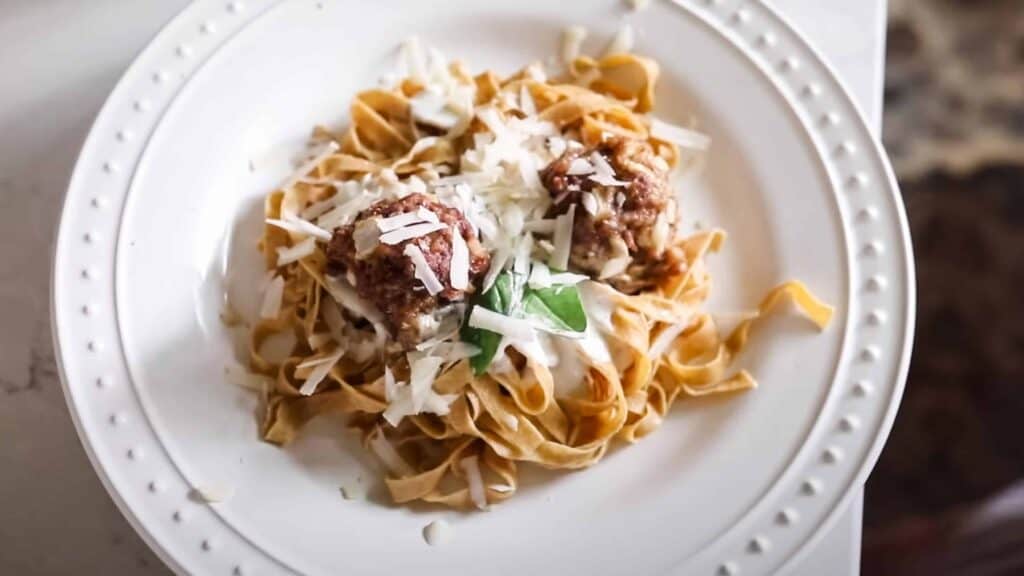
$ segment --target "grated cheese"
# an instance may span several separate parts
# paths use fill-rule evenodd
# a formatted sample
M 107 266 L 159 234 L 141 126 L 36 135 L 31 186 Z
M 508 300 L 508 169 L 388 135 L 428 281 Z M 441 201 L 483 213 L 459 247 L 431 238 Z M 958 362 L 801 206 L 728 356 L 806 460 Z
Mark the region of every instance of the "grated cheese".
M 710 147 L 711 141 L 710 137 L 700 132 L 675 125 L 662 121 L 656 118 L 651 119 L 650 133 L 652 137 L 661 140 L 675 144 L 683 148 L 701 151 L 705 151 Z
M 514 415 L 510 413 L 506 413 L 500 418 L 498 420 L 503 426 L 512 431 L 517 431 L 519 426 L 519 422 L 518 418 Z
M 540 262 L 534 262 L 528 278 L 528 285 L 532 288 L 546 288 L 551 286 L 551 276 L 549 268 L 544 264 Z
M 298 392 L 305 396 L 309 396 L 313 394 L 318 386 L 328 374 L 331 368 L 340 360 L 344 353 L 344 349 L 339 349 L 338 351 L 326 357 L 313 361 L 307 361 L 306 363 L 300 364 L 297 368 L 307 367 L 312 364 L 314 367 L 303 383 Z M 315 361 L 315 365 L 310 363 Z
M 468 343 L 459 341 L 453 342 L 445 342 L 439 345 L 434 351 L 434 353 L 444 358 L 446 362 L 453 363 L 463 359 L 470 358 L 480 353 L 481 349 L 478 347 Z
M 405 476 L 411 476 L 415 474 L 413 469 L 401 456 L 394 447 L 385 437 L 382 430 L 378 426 L 368 437 L 367 443 L 370 448 L 382 462 L 389 472 L 400 477 Z
M 307 338 L 307 342 L 312 349 L 319 350 L 323 348 L 334 340 L 332 334 L 320 332 L 312 334 Z
M 553 239 L 554 249 L 549 260 L 550 267 L 559 270 L 563 270 L 567 269 L 571 248 L 573 225 L 576 204 L 572 204 L 566 213 L 559 216 L 556 219 L 554 234 Z
M 266 223 L 290 232 L 306 235 L 325 240 L 330 240 L 331 233 L 312 223 L 294 216 L 286 216 L 282 219 L 266 219 Z
M 452 531 L 450 525 L 443 520 L 437 520 L 429 523 L 423 530 L 423 536 L 428 545 L 433 546 L 439 546 L 444 545 L 450 542 L 452 538 Z
M 262 374 L 255 374 L 249 371 L 239 364 L 235 363 L 225 366 L 224 372 L 228 382 L 238 387 L 262 393 L 266 392 L 272 388 L 274 383 L 272 379 Z
M 572 160 L 566 173 L 568 175 L 587 175 L 595 173 L 595 168 L 593 164 L 584 158 L 576 158 Z
M 427 222 L 418 212 L 407 212 L 384 218 L 377 218 L 373 220 L 378 230 L 383 233 L 389 232 L 415 224 Z M 436 215 L 434 219 L 436 222 Z
M 548 151 L 555 157 L 560 157 L 567 150 L 566 139 L 559 137 L 550 137 L 547 142 Z
M 555 219 L 538 219 L 524 222 L 523 229 L 524 231 L 542 234 L 549 234 L 554 232 L 556 221 Z
M 572 64 L 580 55 L 582 45 L 587 36 L 587 29 L 581 26 L 576 25 L 567 27 L 563 30 L 562 41 L 562 49 L 561 54 L 562 62 L 566 65 Z
M 449 273 L 451 286 L 455 289 L 460 290 L 464 290 L 468 288 L 469 282 L 469 271 L 470 267 L 469 250 L 466 242 L 461 233 L 456 226 L 451 229 L 451 241 L 452 251 L 449 266 Z
M 599 210 L 599 203 L 597 197 L 591 192 L 584 192 L 581 197 L 581 203 L 588 214 L 597 216 Z
M 417 354 L 409 353 L 410 377 L 409 387 L 412 395 L 412 408 L 415 413 L 421 413 L 428 398 L 433 392 L 432 386 L 437 374 L 444 362 L 443 358 L 436 356 L 421 356 Z
M 353 220 L 358 213 L 366 209 L 378 198 L 374 194 L 363 193 L 355 196 L 337 207 L 322 215 L 317 220 L 317 225 L 325 229 L 333 229 L 339 226 L 348 224 Z
M 352 237 L 357 259 L 363 259 L 370 255 L 380 244 L 380 235 L 379 222 L 374 218 L 369 220 L 362 220 L 357 223 L 353 230 Z
M 621 238 L 616 237 L 612 239 L 611 243 L 614 256 L 605 262 L 599 274 L 599 279 L 607 279 L 618 275 L 624 273 L 632 262 L 632 258 L 629 254 L 628 249 L 624 242 Z
M 309 237 L 291 247 L 278 247 L 276 250 L 278 257 L 277 266 L 280 267 L 293 263 L 316 252 L 316 239 L 313 237 Z
M 419 246 L 413 243 L 410 243 L 405 246 L 403 253 L 405 256 L 409 257 L 413 264 L 415 277 L 424 285 L 430 295 L 436 295 L 444 290 L 444 286 L 438 279 L 433 269 L 431 268 Z
M 282 303 L 285 282 L 283 277 L 279 276 L 274 276 L 267 286 L 264 295 L 260 311 L 260 317 L 264 319 L 276 319 L 279 315 Z
M 485 293 L 492 287 L 498 276 L 504 269 L 507 262 L 511 256 L 510 251 L 507 247 L 500 247 L 492 254 L 490 267 L 484 279 L 481 293 Z
M 533 238 L 531 234 L 525 234 L 520 237 L 515 248 L 515 254 L 513 264 L 513 271 L 525 277 L 529 273 L 533 246 Z
M 307 207 L 300 213 L 300 217 L 304 220 L 310 220 L 317 218 L 331 209 L 338 205 L 339 194 L 335 194 L 335 195 L 323 200 L 314 203 Z
M 514 318 L 489 310 L 481 306 L 476 306 L 471 313 L 467 324 L 472 327 L 491 331 L 502 335 L 514 340 L 520 340 L 527 341 L 533 339 L 535 335 L 532 324 L 525 319 Z
M 458 115 L 449 110 L 447 98 L 442 94 L 432 89 L 427 89 L 422 91 L 410 100 L 410 106 L 411 114 L 417 122 L 445 130 L 453 128 L 461 119 Z
M 402 45 L 400 50 L 401 56 L 399 72 L 401 76 L 409 76 L 421 83 L 427 83 L 427 69 L 425 59 L 425 55 L 418 37 L 413 36 L 407 39 Z
M 340 146 L 335 141 L 330 141 L 323 146 L 314 156 L 300 166 L 281 186 L 280 190 L 287 191 L 294 187 L 301 179 L 305 177 L 322 163 L 327 158 L 339 150 Z
M 520 89 L 520 108 L 525 115 L 530 116 L 534 116 L 537 114 L 537 110 L 535 102 L 527 86 L 523 85 Z
M 690 318 L 684 320 L 670 325 L 664 328 L 657 336 L 649 349 L 648 354 L 651 359 L 656 359 L 664 354 L 672 343 L 690 324 Z
M 463 459 L 460 463 L 460 466 L 465 473 L 469 492 L 471 499 L 476 507 L 482 510 L 486 510 L 488 505 L 485 486 L 479 466 L 478 457 L 474 455 Z
M 344 333 L 345 322 L 338 307 L 337 303 L 329 300 L 321 300 L 320 307 L 325 322 L 331 335 L 335 341 L 340 342 L 346 341 Z
M 426 183 L 422 179 L 415 175 L 411 175 L 406 181 L 406 185 L 410 193 L 416 193 L 425 194 L 427 191 Z
M 629 182 L 620 181 L 615 178 L 615 171 L 605 158 L 599 153 L 595 151 L 589 157 L 594 167 L 594 174 L 590 175 L 589 179 L 599 184 L 606 186 L 627 186 Z
M 360 297 L 354 288 L 346 282 L 332 276 L 326 276 L 325 286 L 332 298 L 348 310 L 357 316 L 366 319 L 375 325 L 380 324 L 383 320 L 383 316 L 377 308 L 367 301 Z
M 425 222 L 401 228 L 382 234 L 379 239 L 382 244 L 393 245 L 430 234 L 446 228 L 445 224 L 437 223 Z
M 635 35 L 633 27 L 629 23 L 624 23 L 618 30 L 616 34 L 605 50 L 605 55 L 628 53 L 632 50 L 635 42 Z

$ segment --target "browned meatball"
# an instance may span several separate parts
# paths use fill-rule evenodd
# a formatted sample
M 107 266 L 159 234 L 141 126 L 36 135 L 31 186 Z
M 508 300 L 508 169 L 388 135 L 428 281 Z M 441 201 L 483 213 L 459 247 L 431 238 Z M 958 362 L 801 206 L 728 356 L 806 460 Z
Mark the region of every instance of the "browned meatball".
M 464 300 L 489 267 L 489 255 L 479 242 L 473 229 L 459 210 L 442 204 L 434 196 L 416 193 L 394 200 L 380 200 L 359 214 L 352 224 L 335 229 L 327 248 L 327 272 L 332 275 L 344 275 L 355 287 L 360 296 L 373 304 L 382 312 L 393 335 L 405 347 L 410 348 L 421 340 L 422 316 L 430 314 L 443 305 Z M 380 243 L 366 254 L 357 254 L 354 232 L 360 223 L 376 218 L 385 218 L 416 211 L 421 207 L 433 212 L 447 227 L 429 234 L 391 245 Z M 464 291 L 451 286 L 450 271 L 453 226 L 458 229 L 469 249 L 469 286 Z M 407 244 L 416 244 L 443 287 L 441 292 L 431 296 L 420 280 L 415 277 L 415 265 L 405 253 Z
M 646 141 L 614 137 L 590 149 L 570 150 L 542 170 L 541 179 L 553 199 L 549 217 L 564 214 L 575 204 L 573 232 L 570 265 L 581 271 L 603 279 L 624 292 L 633 293 L 655 286 L 664 277 L 679 273 L 684 267 L 683 253 L 671 242 L 675 235 L 676 212 L 674 199 L 668 180 L 669 168 L 664 159 L 658 157 Z M 595 164 L 592 160 L 595 153 L 605 160 L 614 171 L 614 179 L 622 184 L 605 184 L 595 181 L 595 174 L 587 172 L 586 166 Z M 605 268 L 608 261 L 628 253 L 632 260 L 626 269 L 615 272 Z M 568 174 L 576 159 L 585 160 L 580 174 Z

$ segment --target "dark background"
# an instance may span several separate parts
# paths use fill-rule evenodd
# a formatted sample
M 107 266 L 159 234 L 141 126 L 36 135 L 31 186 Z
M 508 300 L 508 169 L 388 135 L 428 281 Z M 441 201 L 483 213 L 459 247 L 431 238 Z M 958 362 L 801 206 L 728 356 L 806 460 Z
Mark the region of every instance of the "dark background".
M 887 446 L 866 487 L 864 574 L 1024 574 L 1024 487 L 1024 437 L 1024 164 L 1024 0 L 891 0 L 885 98 L 884 139 L 901 184 L 912 232 L 918 276 L 918 318 L 915 348 L 904 398 Z

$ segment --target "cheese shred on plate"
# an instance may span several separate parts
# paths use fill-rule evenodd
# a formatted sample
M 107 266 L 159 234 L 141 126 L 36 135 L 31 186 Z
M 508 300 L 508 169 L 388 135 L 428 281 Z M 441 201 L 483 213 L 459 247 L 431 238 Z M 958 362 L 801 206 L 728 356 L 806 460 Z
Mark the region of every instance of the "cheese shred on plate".
M 405 246 L 404 253 L 412 261 L 415 268 L 415 276 L 432 296 L 444 291 L 444 287 L 427 261 L 421 249 L 415 244 L 410 243 Z

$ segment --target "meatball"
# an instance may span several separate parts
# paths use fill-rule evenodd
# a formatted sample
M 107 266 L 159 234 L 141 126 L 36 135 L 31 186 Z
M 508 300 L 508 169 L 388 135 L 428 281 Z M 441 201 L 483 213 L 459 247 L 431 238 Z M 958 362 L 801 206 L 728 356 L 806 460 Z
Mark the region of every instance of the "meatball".
M 442 204 L 434 196 L 416 193 L 398 199 L 380 200 L 359 214 L 352 224 L 335 229 L 327 248 L 327 273 L 333 275 L 342 275 L 352 283 L 360 296 L 374 305 L 382 312 L 391 334 L 406 348 L 411 348 L 423 338 L 424 319 L 442 306 L 464 300 L 489 267 L 489 255 L 480 243 L 472 227 L 459 210 Z M 376 243 L 360 254 L 357 249 L 360 243 L 357 230 L 370 226 L 377 231 L 372 221 L 408 213 L 417 213 L 421 208 L 433 213 L 446 228 L 394 244 Z M 463 290 L 452 286 L 450 276 L 453 227 L 465 240 L 469 254 L 469 285 Z M 406 247 L 411 244 L 418 247 L 443 289 L 432 296 L 416 276 L 414 263 L 406 253 Z
M 686 267 L 682 251 L 672 244 L 675 236 L 676 206 L 668 180 L 669 166 L 646 141 L 624 138 L 611 138 L 590 149 L 569 150 L 541 171 L 541 179 L 553 200 L 548 217 L 564 214 L 575 205 L 570 264 L 573 268 L 604 280 L 626 293 L 634 293 L 656 286 L 662 278 L 680 273 Z M 602 165 L 609 167 L 613 173 L 609 175 Z

